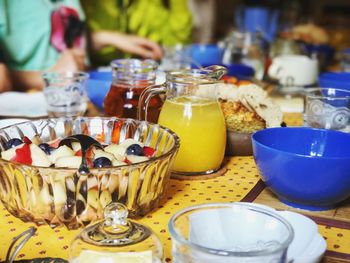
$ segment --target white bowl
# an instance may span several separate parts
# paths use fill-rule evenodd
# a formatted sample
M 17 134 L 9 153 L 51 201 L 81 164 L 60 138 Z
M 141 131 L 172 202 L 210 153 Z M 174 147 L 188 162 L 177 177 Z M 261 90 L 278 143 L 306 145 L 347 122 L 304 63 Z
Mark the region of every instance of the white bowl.
M 317 225 L 314 221 L 307 217 L 303 215 L 294 212 L 288 211 L 277 211 L 271 207 L 260 204 L 255 204 L 251 204 L 265 209 L 274 210 L 278 214 L 284 218 L 292 225 L 294 232 L 294 236 L 293 240 L 289 246 L 287 256 L 287 262 L 298 263 L 315 263 L 320 262 L 327 248 L 327 244 L 324 238 L 319 234 Z
M 283 228 L 277 228 L 276 222 L 268 222 L 266 217 L 262 214 L 254 213 L 248 210 L 236 208 L 235 210 L 227 209 L 216 209 L 214 206 L 213 209 L 203 210 L 190 215 L 191 224 L 190 235 L 190 241 L 205 247 L 209 247 L 227 251 L 234 251 L 238 244 L 234 243 L 239 241 L 239 246 L 246 247 L 256 236 L 260 236 L 261 240 L 278 240 L 279 231 L 283 232 Z M 323 237 L 319 234 L 317 225 L 314 221 L 303 215 L 294 212 L 286 211 L 276 211 L 275 209 L 265 205 L 259 204 L 241 202 L 236 204 L 243 204 L 247 206 L 259 208 L 276 214 L 284 218 L 292 226 L 294 233 L 294 237 L 288 248 L 287 255 L 287 262 L 291 263 L 315 263 L 320 262 L 327 248 L 327 244 Z M 268 224 L 271 229 L 268 236 L 264 230 Z M 209 255 L 205 254 L 206 260 Z

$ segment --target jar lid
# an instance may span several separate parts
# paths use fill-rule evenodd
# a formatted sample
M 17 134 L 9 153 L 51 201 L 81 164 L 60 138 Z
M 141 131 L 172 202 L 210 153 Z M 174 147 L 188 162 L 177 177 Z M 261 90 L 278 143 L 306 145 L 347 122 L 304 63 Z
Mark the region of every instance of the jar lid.
M 104 209 L 104 215 L 105 219 L 99 222 L 84 229 L 81 233 L 81 239 L 86 242 L 93 245 L 102 246 L 114 246 L 119 247 L 131 245 L 141 242 L 149 237 L 152 233 L 150 229 L 140 224 L 128 220 L 128 210 L 126 206 L 122 204 L 118 203 L 111 203 Z

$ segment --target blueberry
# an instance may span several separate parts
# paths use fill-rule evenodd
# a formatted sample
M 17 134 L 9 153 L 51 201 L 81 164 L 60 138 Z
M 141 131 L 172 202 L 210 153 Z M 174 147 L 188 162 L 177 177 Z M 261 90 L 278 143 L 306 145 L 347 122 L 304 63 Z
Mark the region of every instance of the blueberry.
M 107 158 L 105 157 L 100 157 L 96 159 L 93 162 L 93 166 L 96 168 L 108 167 L 112 166 L 112 162 Z
M 131 155 L 144 156 L 144 152 L 142 147 L 138 144 L 134 144 L 130 145 L 126 150 L 126 154 L 128 155 Z
M 17 146 L 22 144 L 23 142 L 22 140 L 17 138 L 12 138 L 14 139 L 10 139 L 6 144 L 6 148 L 8 149 L 13 148 Z
M 40 145 L 39 143 L 39 147 L 47 154 L 50 155 L 54 149 L 54 148 L 49 145 L 50 144 L 45 143 L 41 143 Z
M 281 125 L 281 127 L 287 127 L 287 126 L 285 122 L 282 122 Z

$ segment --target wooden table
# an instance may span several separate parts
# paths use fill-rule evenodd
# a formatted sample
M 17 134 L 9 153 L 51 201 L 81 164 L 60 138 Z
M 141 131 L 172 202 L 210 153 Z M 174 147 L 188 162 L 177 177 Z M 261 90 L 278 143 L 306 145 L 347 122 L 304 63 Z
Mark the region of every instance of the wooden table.
M 268 190 L 260 179 L 254 160 L 251 156 L 243 157 L 227 157 L 225 166 L 227 170 L 222 176 L 203 180 L 178 180 L 172 179 L 159 207 L 154 211 L 138 221 L 151 227 L 160 238 L 164 246 L 166 262 L 171 262 L 171 241 L 167 226 L 169 219 L 175 212 L 192 205 L 204 203 L 219 202 L 229 202 L 244 201 L 262 203 L 280 209 L 293 209 L 280 203 L 274 195 Z M 324 262 L 350 262 L 350 202 L 345 202 L 336 209 L 324 212 L 315 212 L 297 211 L 309 216 L 318 223 L 320 233 L 327 239 L 328 247 L 325 257 Z M 61 258 L 49 262 L 59 262 L 68 259 L 69 245 L 80 230 L 69 231 L 64 228 L 51 229 L 47 226 L 40 226 L 35 237 L 31 238 L 16 258 L 22 262 L 28 262 L 24 259 L 45 258 Z M 9 214 L 5 208 L 0 204 L 0 257 L 0 261 L 4 261 L 9 244 L 13 237 L 27 229 L 33 224 L 23 222 Z M 290 114 L 286 116 L 287 125 L 301 125 L 300 115 Z M 40 259 L 34 262 L 44 262 Z

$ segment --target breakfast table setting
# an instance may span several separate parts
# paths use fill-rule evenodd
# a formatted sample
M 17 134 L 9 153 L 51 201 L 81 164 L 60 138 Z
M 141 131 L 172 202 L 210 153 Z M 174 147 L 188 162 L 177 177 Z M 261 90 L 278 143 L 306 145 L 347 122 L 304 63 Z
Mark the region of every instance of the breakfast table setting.
M 350 145 L 348 111 L 350 97 L 345 90 L 333 88 L 333 83 L 292 96 L 279 92 L 271 92 L 245 79 L 242 85 L 232 80 L 223 66 L 214 66 L 170 72 L 158 76 L 156 63 L 150 60 L 122 59 L 111 62 L 112 72 L 88 73 L 43 74 L 46 85 L 43 92 L 0 94 L 0 139 L 0 198 L 0 262 L 84 262 L 88 259 L 97 262 L 215 262 L 350 262 L 350 221 L 349 182 L 346 178 L 349 156 L 345 148 Z M 290 85 L 291 79 L 285 76 L 275 76 L 284 70 L 276 70 L 270 75 Z M 126 101 L 119 96 L 131 82 L 135 88 L 125 92 Z M 284 65 L 282 59 L 276 61 L 274 67 Z M 308 60 L 304 67 L 315 67 Z M 25 151 L 31 152 L 30 161 L 25 155 Z M 331 81 L 338 77 L 323 76 Z

